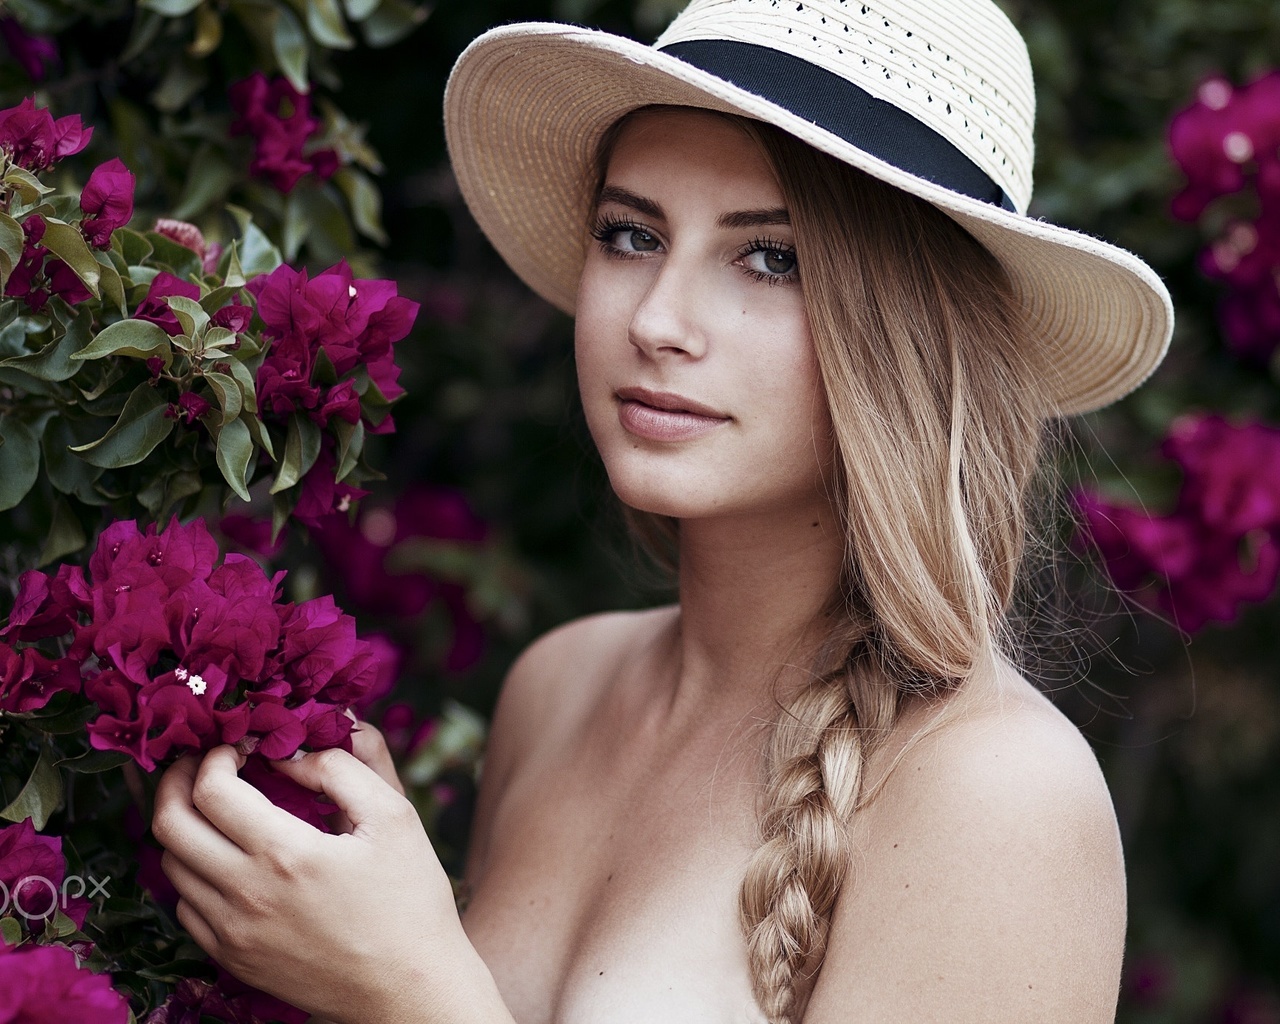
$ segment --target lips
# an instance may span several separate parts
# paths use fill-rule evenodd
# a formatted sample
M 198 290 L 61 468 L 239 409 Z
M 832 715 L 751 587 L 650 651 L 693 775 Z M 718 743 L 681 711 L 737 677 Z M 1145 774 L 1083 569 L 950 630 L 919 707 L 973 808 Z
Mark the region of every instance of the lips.
M 636 436 L 647 440 L 671 442 L 691 440 L 711 432 L 730 421 L 730 417 L 704 404 L 674 393 L 653 391 L 644 388 L 629 387 L 618 389 L 615 393 L 619 403 L 619 420 L 624 429 Z

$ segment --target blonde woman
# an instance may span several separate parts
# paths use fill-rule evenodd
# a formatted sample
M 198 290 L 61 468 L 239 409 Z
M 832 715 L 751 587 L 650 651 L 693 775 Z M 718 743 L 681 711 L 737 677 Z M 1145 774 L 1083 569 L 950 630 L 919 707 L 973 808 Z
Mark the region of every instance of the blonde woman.
M 537 641 L 511 670 L 493 724 L 467 873 L 472 896 L 463 918 L 375 731 L 358 734 L 356 754 L 312 753 L 280 769 L 336 800 L 353 823 L 350 833 L 326 837 L 273 808 L 239 779 L 229 747 L 175 767 L 164 780 L 155 821 L 184 924 L 215 958 L 244 979 L 334 1021 L 565 1024 L 619 1022 L 930 1022 L 1100 1024 L 1114 1018 L 1125 926 L 1125 875 L 1114 813 L 1097 764 L 1080 734 L 1019 672 L 1005 620 L 1028 533 L 1023 508 L 1046 420 L 1110 403 L 1140 383 L 1161 359 L 1172 325 L 1167 293 L 1141 261 L 1104 243 L 1028 218 L 1033 91 L 1022 39 L 989 0 L 885 0 L 879 3 L 695 0 L 653 47 L 565 25 L 512 25 L 485 34 L 458 61 L 445 104 L 450 147 L 462 191 L 492 242 L 535 291 L 576 316 L 577 365 L 585 415 L 613 487 L 645 537 L 668 548 L 679 571 L 678 606 L 578 620 Z

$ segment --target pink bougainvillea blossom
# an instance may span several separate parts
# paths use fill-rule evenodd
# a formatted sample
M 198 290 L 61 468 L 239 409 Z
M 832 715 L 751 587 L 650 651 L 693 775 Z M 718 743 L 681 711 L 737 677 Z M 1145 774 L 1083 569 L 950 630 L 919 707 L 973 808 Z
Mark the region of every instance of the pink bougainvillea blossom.
M 70 305 L 75 305 L 88 299 L 92 294 L 71 268 L 59 259 L 53 258 L 41 243 L 47 229 L 44 219 L 39 214 L 32 214 L 23 221 L 24 243 L 23 254 L 11 274 L 5 289 L 5 295 L 24 299 L 29 308 L 36 312 L 42 311 L 52 295 L 57 295 Z
M 38 83 L 44 81 L 50 71 L 59 69 L 61 61 L 56 41 L 51 36 L 28 33 L 15 17 L 0 17 L 0 35 L 10 53 L 18 62 L 32 81 Z
M 388 563 L 394 547 L 412 539 L 444 540 L 470 546 L 482 545 L 488 538 L 488 528 L 458 491 L 446 488 L 417 487 L 405 492 L 391 508 L 380 507 L 364 510 L 353 525 L 346 516 L 330 515 L 314 523 L 311 535 L 340 581 L 349 604 L 367 613 L 390 618 L 414 619 L 435 602 L 443 608 L 452 626 L 452 640 L 444 656 L 444 667 L 450 671 L 463 671 L 476 663 L 484 652 L 485 630 L 469 608 L 464 584 L 437 579 L 423 572 L 393 572 Z
M 85 216 L 81 222 L 81 230 L 89 244 L 100 249 L 110 248 L 112 231 L 127 224 L 132 215 L 136 178 L 117 157 L 99 166 L 92 172 L 81 194 L 80 205 Z
M 45 920 L 59 911 L 66 914 L 78 928 L 83 926 L 90 904 L 82 893 L 63 892 L 66 866 L 60 837 L 41 835 L 35 831 L 31 819 L 0 829 L 0 898 L 5 900 L 0 916 L 8 915 L 20 921 L 27 931 L 39 931 Z
M 223 250 L 221 243 L 208 243 L 197 226 L 188 222 L 170 218 L 160 218 L 155 223 L 153 231 L 193 251 L 201 260 L 203 273 L 210 274 L 215 272 Z
M 200 1024 L 207 1020 L 215 1020 L 230 1024 L 259 1024 L 263 1021 L 277 1021 L 281 1024 L 305 1024 L 311 1015 L 273 996 L 250 987 L 218 966 L 216 981 L 210 982 L 189 978 L 182 979 L 167 1000 L 148 1015 L 144 1024 Z
M 350 746 L 350 719 L 343 712 L 379 679 L 379 649 L 357 638 L 353 621 L 325 597 L 295 605 L 279 599 L 284 573 L 269 577 L 253 558 L 232 553 L 220 560 L 217 546 L 200 519 L 186 526 L 173 521 L 161 532 L 153 525 L 144 532 L 131 522 L 116 522 L 102 532 L 87 571 L 73 566 L 64 579 L 30 584 L 34 597 L 24 604 L 26 623 L 71 621 L 67 658 L 82 667 L 83 695 L 100 709 L 87 728 L 93 748 L 125 752 L 148 770 L 189 751 L 207 750 L 221 743 L 256 745 L 264 757 L 287 757 L 301 747 Z
M 29 171 L 37 172 L 49 169 L 62 159 L 80 152 L 89 144 L 94 128 L 84 128 L 79 115 L 69 115 L 55 120 L 46 108 L 36 108 L 33 98 L 27 97 L 16 107 L 0 110 L 0 148 L 10 160 Z
M 1201 84 L 1195 102 L 1172 118 L 1169 134 L 1170 153 L 1186 176 L 1186 185 L 1171 203 L 1174 215 L 1189 222 L 1199 219 L 1217 198 L 1243 192 L 1256 193 L 1258 212 L 1254 220 L 1234 220 L 1200 253 L 1199 266 L 1206 275 L 1224 283 L 1227 289 L 1219 310 L 1219 320 L 1227 345 L 1240 357 L 1262 364 L 1280 344 L 1280 70 L 1265 75 L 1240 88 L 1217 76 Z
M 247 78 L 233 84 L 229 91 L 230 101 L 238 116 L 231 126 L 232 135 L 249 135 L 254 139 L 255 149 L 249 172 L 271 182 L 280 192 L 289 193 L 304 175 L 312 174 L 323 181 L 335 173 L 340 164 L 337 152 L 330 148 L 316 148 L 312 141 L 322 128 L 321 122 L 310 115 L 310 96 L 297 91 L 285 77 L 279 75 L 269 81 L 260 71 Z
M 78 966 L 76 955 L 67 947 L 56 945 L 26 945 L 11 947 L 0 941 L 0 1024 L 126 1024 L 130 1016 L 129 1008 L 123 996 L 111 987 L 110 978 Z
M 179 296 L 198 301 L 200 294 L 200 287 L 162 270 L 151 282 L 147 292 L 134 314 L 134 318 L 154 322 L 172 336 L 182 335 L 182 327 L 169 305 L 163 300 L 170 296 Z
M 1116 585 L 1171 616 L 1180 628 L 1194 632 L 1210 622 L 1230 622 L 1238 617 L 1244 605 L 1265 600 L 1273 593 L 1280 571 L 1280 430 L 1260 423 L 1234 425 L 1215 415 L 1176 422 L 1162 450 L 1182 467 L 1184 479 L 1175 510 L 1167 515 L 1154 515 L 1085 494 L 1076 496 L 1085 531 L 1102 556 Z

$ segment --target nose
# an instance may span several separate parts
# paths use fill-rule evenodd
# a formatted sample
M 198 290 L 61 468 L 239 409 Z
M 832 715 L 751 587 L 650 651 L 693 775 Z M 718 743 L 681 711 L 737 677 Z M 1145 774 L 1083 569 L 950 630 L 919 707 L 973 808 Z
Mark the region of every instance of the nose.
M 631 319 L 628 330 L 629 342 L 648 358 L 675 356 L 702 357 L 708 351 L 704 317 L 709 303 L 705 290 L 700 288 L 696 273 L 679 259 L 669 255 L 654 275 Z

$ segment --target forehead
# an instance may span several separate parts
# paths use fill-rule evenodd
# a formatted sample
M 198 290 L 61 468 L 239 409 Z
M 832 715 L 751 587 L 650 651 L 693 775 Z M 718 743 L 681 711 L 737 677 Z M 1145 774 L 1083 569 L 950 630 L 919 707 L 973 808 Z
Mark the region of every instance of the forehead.
M 608 183 L 668 190 L 683 186 L 731 190 L 725 199 L 739 199 L 748 194 L 753 200 L 782 205 L 782 194 L 772 168 L 758 142 L 735 121 L 711 112 L 689 108 L 666 108 L 642 111 L 630 117 L 623 126 L 610 155 L 606 176 Z

